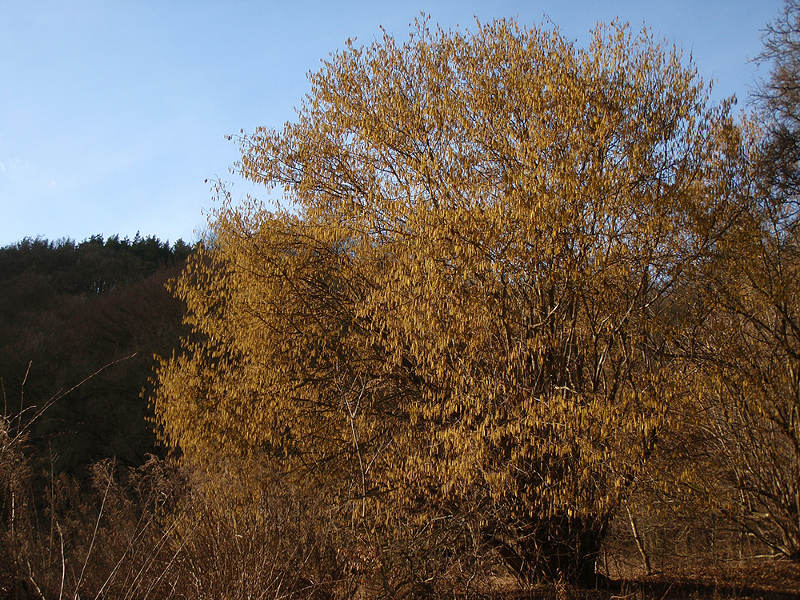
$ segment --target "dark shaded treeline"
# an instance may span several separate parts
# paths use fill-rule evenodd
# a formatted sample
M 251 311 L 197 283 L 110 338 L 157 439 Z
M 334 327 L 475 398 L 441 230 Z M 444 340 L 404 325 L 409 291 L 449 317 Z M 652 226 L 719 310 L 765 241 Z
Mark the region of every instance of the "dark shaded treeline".
M 31 426 L 30 441 L 42 463 L 55 471 L 81 475 L 89 464 L 106 457 L 115 457 L 121 464 L 138 465 L 157 448 L 147 417 L 147 403 L 142 394 L 152 370 L 154 354 L 169 354 L 181 334 L 181 305 L 165 290 L 165 283 L 179 272 L 192 248 L 180 239 L 173 244 L 137 234 L 134 239 L 96 235 L 83 241 L 28 238 L 0 249 L 0 377 L 4 414 L 17 414 L 21 408 L 26 419 L 60 392 L 66 391 L 108 364 L 121 359 L 58 400 Z

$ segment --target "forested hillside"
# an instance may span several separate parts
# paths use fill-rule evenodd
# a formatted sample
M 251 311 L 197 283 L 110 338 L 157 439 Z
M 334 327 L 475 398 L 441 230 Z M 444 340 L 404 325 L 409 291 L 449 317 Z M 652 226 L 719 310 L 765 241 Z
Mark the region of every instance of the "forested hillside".
M 31 440 L 40 458 L 57 472 L 83 473 L 96 460 L 113 456 L 125 465 L 139 465 L 155 447 L 151 428 L 146 421 L 147 398 L 141 395 L 151 374 L 154 354 L 168 354 L 177 343 L 181 330 L 181 305 L 165 290 L 165 282 L 178 273 L 192 249 L 179 239 L 173 246 L 154 237 L 135 236 L 134 240 L 96 236 L 83 241 L 30 239 L 0 249 L 0 373 L 5 414 L 21 414 L 21 422 L 62 393 L 80 384 L 58 400 L 31 426 Z

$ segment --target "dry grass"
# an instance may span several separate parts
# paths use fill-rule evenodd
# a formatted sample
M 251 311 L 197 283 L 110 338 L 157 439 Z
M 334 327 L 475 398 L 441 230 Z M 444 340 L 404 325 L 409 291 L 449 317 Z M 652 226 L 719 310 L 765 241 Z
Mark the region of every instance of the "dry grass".
M 265 470 L 253 477 L 253 465 L 209 473 L 154 458 L 138 469 L 120 469 L 110 459 L 93 465 L 90 481 L 80 482 L 65 476 L 38 478 L 28 452 L 25 423 L 5 417 L 0 424 L 0 598 L 19 600 L 145 600 L 149 599 L 248 600 L 365 598 L 535 598 L 559 600 L 614 600 L 725 599 L 800 600 L 800 567 L 796 563 L 742 556 L 742 540 L 725 527 L 714 530 L 699 514 L 694 522 L 660 524 L 649 518 L 640 519 L 643 548 L 650 553 L 655 573 L 647 576 L 624 514 L 614 523 L 599 569 L 611 577 L 598 590 L 576 589 L 564 581 L 523 587 L 499 569 L 481 549 L 464 543 L 467 524 L 455 521 L 397 531 L 392 536 L 378 527 L 354 527 L 345 510 L 322 492 L 291 484 Z

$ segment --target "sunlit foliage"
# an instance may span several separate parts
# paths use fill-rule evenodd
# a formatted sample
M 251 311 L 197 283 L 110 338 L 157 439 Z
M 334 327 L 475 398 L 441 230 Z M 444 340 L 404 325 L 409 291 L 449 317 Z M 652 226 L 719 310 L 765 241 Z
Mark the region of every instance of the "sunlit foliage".
M 704 342 L 696 354 L 708 387 L 703 406 L 708 412 L 706 437 L 713 441 L 714 454 L 726 485 L 737 492 L 729 501 L 710 488 L 706 494 L 743 529 L 777 555 L 800 562 L 800 206 L 798 202 L 800 124 L 800 2 L 787 0 L 781 13 L 765 30 L 762 60 L 768 63 L 771 71 L 756 93 L 758 123 L 747 126 L 755 140 L 746 171 L 751 182 L 741 217 L 719 246 L 702 280 L 703 302 L 709 315 L 699 339 Z
M 294 121 L 279 131 L 262 128 L 242 138 L 241 173 L 250 180 L 284 189 L 293 210 L 269 212 L 255 202 L 238 206 L 225 202 L 212 225 L 216 246 L 195 254 L 175 287 L 193 331 L 179 354 L 161 363 L 154 406 L 163 437 L 192 460 L 212 462 L 234 454 L 275 458 L 275 465 L 352 502 L 353 516 L 377 524 L 414 518 L 423 526 L 449 515 L 477 510 L 479 533 L 521 577 L 560 576 L 590 581 L 607 522 L 659 439 L 671 400 L 686 393 L 681 371 L 665 351 L 676 319 L 670 296 L 706 260 L 736 203 L 739 136 L 727 115 L 728 105 L 710 107 L 706 88 L 676 50 L 666 52 L 648 36 L 616 25 L 596 30 L 588 50 L 573 46 L 556 29 L 526 29 L 509 20 L 476 26 L 473 32 L 431 30 L 423 19 L 404 43 L 388 35 L 365 48 L 350 44 L 310 76 L 312 89 Z

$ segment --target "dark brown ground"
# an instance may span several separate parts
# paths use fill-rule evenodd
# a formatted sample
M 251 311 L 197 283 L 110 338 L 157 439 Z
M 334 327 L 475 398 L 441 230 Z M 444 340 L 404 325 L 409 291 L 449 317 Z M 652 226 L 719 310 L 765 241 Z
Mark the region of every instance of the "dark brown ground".
M 566 585 L 541 585 L 525 590 L 513 589 L 513 584 L 497 580 L 497 588 L 507 588 L 503 592 L 488 593 L 483 597 L 489 600 L 513 600 L 530 598 L 537 600 L 724 600 L 728 599 L 747 600 L 800 600 L 800 565 L 786 561 L 772 560 L 759 560 L 743 565 L 738 564 L 725 567 L 704 567 L 693 572 L 687 568 L 680 574 L 658 574 L 650 576 L 638 576 L 620 580 L 606 580 L 595 589 L 576 589 Z

